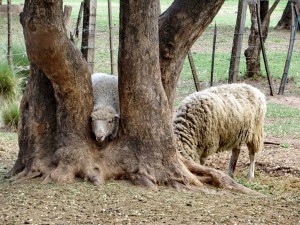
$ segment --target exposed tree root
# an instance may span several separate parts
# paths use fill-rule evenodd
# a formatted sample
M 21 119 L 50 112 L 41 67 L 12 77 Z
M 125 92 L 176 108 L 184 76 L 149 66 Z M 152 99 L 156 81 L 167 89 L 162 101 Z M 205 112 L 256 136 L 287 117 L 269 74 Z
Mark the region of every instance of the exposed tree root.
M 39 159 L 35 158 L 31 160 L 24 164 L 24 169 L 17 174 L 12 170 L 9 175 L 14 177 L 14 182 L 18 183 L 32 179 L 38 177 L 42 177 L 43 181 L 42 183 L 56 183 L 60 184 L 67 183 L 72 183 L 75 177 L 79 177 L 86 181 L 89 181 L 95 185 L 101 185 L 104 181 L 101 175 L 100 166 L 96 163 L 95 156 L 99 155 L 99 151 L 90 147 L 92 146 L 85 143 L 81 144 L 77 144 L 76 148 L 68 147 L 63 148 L 59 149 L 51 156 L 46 156 Z
M 207 167 L 200 165 L 196 163 L 191 160 L 188 160 L 181 156 L 180 157 L 180 158 L 191 172 L 196 175 L 197 175 L 199 180 L 204 183 L 206 183 L 210 185 L 212 185 L 218 188 L 223 188 L 247 194 L 261 195 L 261 194 L 248 188 L 244 186 L 239 184 L 226 174 L 220 171 Z
M 101 150 L 101 161 L 102 159 L 101 168 L 104 179 L 119 179 L 119 178 L 128 180 L 134 184 L 156 191 L 158 186 L 165 185 L 180 190 L 193 190 L 193 187 L 203 187 L 203 184 L 199 181 L 195 175 L 191 173 L 181 161 L 176 157 L 172 157 L 168 159 L 161 157 L 162 160 L 158 160 L 150 155 L 145 155 L 142 157 L 135 154 L 137 145 L 129 145 L 127 140 L 123 141 L 119 141 L 111 144 L 108 148 Z
M 14 182 L 17 183 L 21 183 L 23 182 L 34 178 L 39 177 L 43 174 L 39 171 L 33 172 L 35 171 L 30 171 L 26 176 L 24 171 L 22 171 L 22 172 L 18 174 Z
M 223 172 L 197 164 L 193 161 L 189 160 L 178 154 L 168 159 L 159 160 L 151 158 L 137 156 L 132 148 L 134 146 L 129 147 L 126 142 L 117 141 L 119 142 L 109 144 L 107 148 L 99 150 L 91 148 L 91 145 L 83 144 L 75 148 L 66 147 L 62 149 L 58 149 L 53 156 L 40 159 L 36 159 L 27 167 L 15 176 L 15 182 L 21 182 L 38 177 L 42 177 L 44 183 L 56 183 L 60 184 L 73 182 L 75 177 L 79 177 L 96 185 L 100 185 L 109 179 L 125 179 L 131 181 L 133 184 L 148 188 L 157 192 L 157 187 L 161 185 L 169 186 L 181 191 L 190 190 L 202 191 L 206 193 L 208 192 L 203 183 L 211 185 L 219 188 L 223 188 L 248 194 L 253 194 L 257 195 L 260 194 L 239 184 Z
M 43 183 L 56 183 L 60 184 L 67 183 L 71 183 L 73 182 L 75 177 L 79 177 L 83 179 L 84 181 L 88 181 L 92 183 L 97 186 L 103 184 L 103 180 L 99 169 L 94 162 L 90 162 L 88 159 L 86 162 L 80 162 L 74 165 L 69 165 L 62 163 L 61 163 L 54 169 L 50 172 L 48 176 L 44 179 Z
M 203 186 L 201 182 L 197 179 L 197 177 L 190 173 L 185 175 L 182 171 L 180 176 L 174 175 L 178 173 L 178 171 L 174 172 L 175 171 L 169 171 L 169 172 L 165 174 L 165 178 L 162 174 L 159 174 L 160 178 L 155 179 L 155 181 L 148 178 L 150 174 L 144 175 L 146 174 L 139 174 L 141 173 L 131 175 L 130 174 L 129 179 L 133 184 L 148 188 L 151 190 L 157 191 L 158 190 L 158 186 L 165 185 L 176 189 L 180 191 L 190 190 L 194 190 L 195 188 L 193 187 L 201 187 Z M 166 170 L 166 168 L 162 168 L 162 170 Z

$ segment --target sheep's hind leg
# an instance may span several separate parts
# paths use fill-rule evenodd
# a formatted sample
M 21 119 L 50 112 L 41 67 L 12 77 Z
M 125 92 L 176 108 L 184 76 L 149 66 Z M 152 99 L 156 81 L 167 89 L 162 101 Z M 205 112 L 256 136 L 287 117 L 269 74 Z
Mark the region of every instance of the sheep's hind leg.
M 240 152 L 240 146 L 235 148 L 232 151 L 232 152 L 228 168 L 228 175 L 233 178 L 233 174 L 235 170 L 237 162 Z
M 248 175 L 248 179 L 250 179 L 254 178 L 255 162 L 255 155 L 254 151 L 249 151 L 250 164 L 249 167 Z

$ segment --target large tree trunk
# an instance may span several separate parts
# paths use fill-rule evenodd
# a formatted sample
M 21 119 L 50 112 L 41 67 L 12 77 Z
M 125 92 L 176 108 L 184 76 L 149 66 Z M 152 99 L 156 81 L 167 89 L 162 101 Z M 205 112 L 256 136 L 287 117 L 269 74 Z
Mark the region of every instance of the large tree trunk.
M 107 151 L 114 161 L 123 161 L 121 165 L 123 172 L 121 175 L 126 177 L 134 183 L 154 188 L 158 184 L 167 184 L 178 187 L 182 184 L 200 184 L 196 177 L 190 173 L 177 157 L 172 125 L 172 111 L 168 104 L 168 100 L 162 85 L 159 58 L 159 29 L 158 25 L 159 11 L 159 0 L 152 1 L 121 1 L 120 8 L 120 33 L 119 56 L 119 88 L 121 115 L 120 136 L 119 140 L 110 146 Z
M 288 1 L 286 6 L 284 10 L 281 18 L 275 28 L 276 29 L 280 30 L 285 29 L 290 30 L 291 28 L 292 13 L 291 6 L 291 1 Z M 295 1 L 295 4 L 299 11 L 300 11 L 300 3 L 299 1 Z M 298 28 L 299 30 L 299 27 Z
M 258 23 L 256 11 L 256 4 L 257 0 L 248 1 L 250 13 L 251 13 L 251 28 L 249 37 L 248 42 L 248 47 L 244 53 L 246 60 L 246 77 L 251 78 L 256 78 L 261 76 L 261 70 L 260 55 L 261 49 L 259 33 L 258 28 Z M 271 15 L 274 10 L 279 2 L 280 1 L 275 1 L 269 11 L 269 1 L 257 1 L 260 5 L 259 10 L 260 8 L 261 28 L 261 33 L 263 37 L 263 41 L 265 42 L 267 38 L 268 34 L 270 18 Z
M 41 175 L 45 176 L 47 180 L 52 180 L 56 182 L 72 182 L 76 175 L 88 178 L 94 167 L 92 153 L 94 148 L 91 139 L 89 116 L 92 109 L 92 96 L 90 76 L 87 66 L 80 52 L 68 39 L 63 22 L 62 0 L 49 3 L 49 1 L 25 1 L 24 11 L 21 16 L 28 55 L 31 62 L 31 76 L 21 103 L 21 118 L 19 128 L 19 145 L 20 149 L 18 159 L 10 174 L 16 174 L 22 171 L 21 176 L 26 177 Z
M 19 174 L 20 178 L 26 179 L 41 175 L 45 177 L 45 182 L 71 182 L 76 175 L 98 184 L 110 178 L 121 178 L 130 180 L 134 183 L 154 188 L 158 185 L 169 185 L 179 188 L 184 188 L 194 185 L 200 186 L 202 180 L 218 186 L 248 192 L 248 190 L 239 185 L 226 175 L 217 171 L 203 167 L 183 158 L 176 151 L 172 123 L 172 108 L 175 89 L 184 58 L 189 48 L 209 23 L 220 8 L 224 0 L 215 0 L 211 2 L 191 0 L 188 5 L 185 0 L 176 0 L 159 21 L 159 0 L 145 1 L 121 1 L 119 64 L 119 86 L 121 117 L 119 133 L 117 139 L 98 150 L 92 139 L 89 117 L 92 107 L 92 97 L 90 76 L 87 66 L 80 53 L 67 37 L 63 22 L 62 1 L 25 1 L 24 12 L 21 17 L 29 58 L 31 62 L 31 76 L 21 104 L 22 115 L 19 130 L 19 155 L 11 174 Z

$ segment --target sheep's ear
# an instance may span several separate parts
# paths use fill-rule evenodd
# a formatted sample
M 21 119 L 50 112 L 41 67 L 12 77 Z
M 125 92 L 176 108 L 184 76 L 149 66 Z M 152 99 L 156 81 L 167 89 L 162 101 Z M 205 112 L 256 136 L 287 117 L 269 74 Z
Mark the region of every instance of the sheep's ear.
M 120 118 L 119 114 L 116 114 L 115 117 L 116 119 L 120 119 Z

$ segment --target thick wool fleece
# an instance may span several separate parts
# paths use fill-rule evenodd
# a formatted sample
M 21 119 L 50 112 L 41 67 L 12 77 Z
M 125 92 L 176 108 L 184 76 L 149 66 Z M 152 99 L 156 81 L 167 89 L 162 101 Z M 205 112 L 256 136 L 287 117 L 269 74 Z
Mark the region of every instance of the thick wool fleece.
M 198 162 L 204 163 L 207 156 L 217 152 L 239 148 L 242 143 L 247 143 L 250 152 L 249 145 L 254 154 L 263 148 L 263 139 L 264 137 L 263 126 L 266 109 L 266 103 L 264 94 L 257 89 L 247 84 L 228 84 L 207 89 L 203 91 L 194 93 L 185 98 L 176 113 L 173 119 L 174 128 L 177 141 L 177 145 L 178 149 L 185 158 L 190 158 Z
M 119 114 L 119 105 L 118 84 L 118 77 L 113 75 L 110 75 L 102 73 L 96 73 L 92 75 L 93 96 L 94 98 L 94 110 L 98 109 L 103 106 L 110 106 L 115 109 L 116 113 Z
M 94 109 L 92 113 L 91 112 L 91 117 L 93 121 L 98 120 L 106 120 L 111 118 L 115 118 L 116 114 L 117 114 L 115 109 L 113 107 L 109 106 L 101 106 L 101 107 Z

